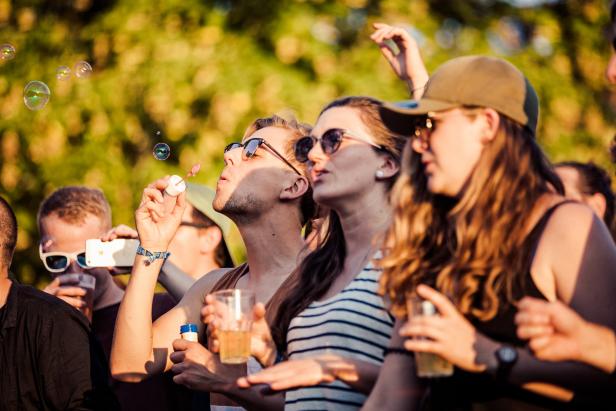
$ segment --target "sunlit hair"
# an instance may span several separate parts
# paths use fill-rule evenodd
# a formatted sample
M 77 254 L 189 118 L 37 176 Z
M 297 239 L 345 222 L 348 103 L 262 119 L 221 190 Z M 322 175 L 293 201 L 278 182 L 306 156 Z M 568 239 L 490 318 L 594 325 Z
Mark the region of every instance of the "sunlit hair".
M 245 131 L 244 138 L 251 136 L 258 130 L 269 127 L 281 128 L 290 131 L 290 137 L 287 141 L 284 154 L 286 158 L 294 167 L 302 172 L 307 179 L 308 177 L 308 172 L 305 164 L 301 163 L 295 159 L 293 152 L 293 148 L 295 141 L 302 137 L 310 134 L 312 127 L 307 124 L 298 122 L 293 116 L 286 116 L 289 118 L 284 118 L 277 115 L 273 115 L 269 117 L 256 119 Z M 309 222 L 315 216 L 316 208 L 312 196 L 312 190 L 310 187 L 301 199 L 300 204 L 302 219 L 302 226 Z
M 531 256 L 521 254 L 521 247 L 527 235 L 528 226 L 533 206 L 543 194 L 556 191 L 563 194 L 562 183 L 534 139 L 533 132 L 501 114 L 499 128 L 493 141 L 485 147 L 461 197 L 456 199 L 434 195 L 427 189 L 427 178 L 419 155 L 408 147 L 403 158 L 401 175 L 392 191 L 392 204 L 394 208 L 394 221 L 386 235 L 386 253 L 380 264 L 384 271 L 381 281 L 382 290 L 391 301 L 395 314 L 402 315 L 406 310 L 406 297 L 421 283 L 432 285 L 451 298 L 462 313 L 484 321 L 493 318 L 504 301 L 513 302 L 512 290 L 522 285 L 525 264 Z M 465 111 L 468 115 L 473 116 L 477 110 Z
M 80 186 L 65 186 L 55 191 L 41 203 L 38 213 L 37 219 L 40 232 L 41 228 L 41 220 L 46 217 L 53 214 L 69 224 L 79 225 L 85 223 L 86 217 L 90 214 L 99 218 L 104 228 L 111 229 L 111 208 L 103 192 L 97 189 Z
M 347 251 L 346 244 L 339 216 L 335 211 L 329 211 L 326 221 L 326 225 L 318 235 L 316 248 L 301 263 L 296 273 L 298 280 L 281 305 L 284 309 L 278 311 L 276 319 L 272 328 L 272 335 L 282 353 L 286 350 L 286 336 L 291 320 L 300 313 L 311 303 L 320 299 L 327 291 L 338 276 L 342 272 Z M 381 101 L 368 97 L 346 97 L 334 101 L 325 107 L 319 115 L 334 107 L 348 107 L 357 110 L 364 125 L 375 143 L 383 148 L 375 150 L 390 156 L 398 163 L 406 138 L 392 134 L 383 124 L 379 114 L 379 109 L 382 105 Z M 393 186 L 395 175 L 387 181 L 389 188 Z

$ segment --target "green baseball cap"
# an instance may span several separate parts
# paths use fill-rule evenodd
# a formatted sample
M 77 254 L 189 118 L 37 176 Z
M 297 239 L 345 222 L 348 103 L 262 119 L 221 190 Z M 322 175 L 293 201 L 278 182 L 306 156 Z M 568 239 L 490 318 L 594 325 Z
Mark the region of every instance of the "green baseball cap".
M 535 90 L 520 70 L 503 59 L 485 56 L 465 56 L 452 59 L 438 67 L 428 81 L 425 91 L 420 100 L 412 100 L 391 104 L 385 104 L 380 110 L 382 120 L 389 129 L 401 135 L 412 135 L 415 130 L 415 117 L 424 116 L 431 112 L 436 112 L 463 106 L 475 106 L 491 108 L 519 123 L 535 133 L 539 114 L 539 101 Z
M 207 186 L 186 182 L 187 190 L 187 200 L 192 206 L 203 214 L 218 226 L 221 230 L 223 237 L 223 245 L 225 249 L 225 253 L 229 261 L 233 261 L 227 244 L 227 240 L 231 229 L 232 223 L 230 219 L 224 215 L 214 210 L 212 205 L 215 195 L 215 191 Z

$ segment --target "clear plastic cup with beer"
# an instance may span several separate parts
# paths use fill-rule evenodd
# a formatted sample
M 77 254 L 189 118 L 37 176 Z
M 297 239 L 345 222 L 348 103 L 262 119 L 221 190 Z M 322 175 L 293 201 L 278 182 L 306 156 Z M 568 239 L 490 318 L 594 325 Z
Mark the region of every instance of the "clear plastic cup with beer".
M 428 378 L 445 377 L 451 376 L 454 371 L 453 364 L 436 354 L 420 352 L 415 352 L 415 359 L 417 374 L 418 377 Z M 434 305 L 429 301 L 423 299 L 415 294 L 411 294 L 407 299 L 407 309 L 409 322 L 414 316 L 428 316 L 439 315 Z M 419 337 L 423 339 L 424 337 Z
M 255 293 L 249 290 L 237 289 L 231 289 L 229 290 L 224 290 L 213 293 L 215 303 L 215 315 L 217 327 L 217 334 L 219 342 L 219 350 L 221 362 L 227 364 L 239 364 L 246 363 L 250 356 L 251 329 L 252 325 L 253 310 L 255 303 Z

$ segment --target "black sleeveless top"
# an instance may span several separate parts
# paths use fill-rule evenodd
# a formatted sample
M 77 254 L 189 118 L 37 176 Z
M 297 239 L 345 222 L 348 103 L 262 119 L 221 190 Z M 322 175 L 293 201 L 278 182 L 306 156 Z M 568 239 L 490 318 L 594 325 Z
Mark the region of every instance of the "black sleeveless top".
M 566 404 L 530 392 L 517 386 L 496 382 L 491 376 L 485 374 L 467 372 L 456 368 L 453 377 L 431 380 L 424 408 L 430 410 L 455 410 L 508 411 L 519 410 L 530 411 L 551 410 L 564 408 Z M 564 201 L 549 208 L 535 225 L 525 240 L 520 250 L 525 265 L 524 275 L 512 289 L 514 301 L 518 301 L 526 296 L 547 300 L 535 284 L 530 273 L 530 269 L 541 237 L 546 226 L 555 210 L 560 206 L 571 201 Z M 488 321 L 471 320 L 474 327 L 482 334 L 496 341 L 518 347 L 524 347 L 526 342 L 518 338 L 516 332 L 517 328 L 514 321 L 517 309 L 514 305 L 507 303 L 501 303 L 495 317 Z M 502 301 L 507 300 L 503 297 Z

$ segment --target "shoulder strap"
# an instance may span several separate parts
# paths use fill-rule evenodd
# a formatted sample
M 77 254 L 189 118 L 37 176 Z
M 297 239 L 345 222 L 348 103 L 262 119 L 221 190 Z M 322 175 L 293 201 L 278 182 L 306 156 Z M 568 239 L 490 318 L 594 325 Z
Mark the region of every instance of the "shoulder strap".
M 249 264 L 245 263 L 231 270 L 230 270 L 221 277 L 215 284 L 211 289 L 210 293 L 216 291 L 235 288 L 238 281 L 242 277 L 248 273 L 249 269 L 248 265 Z

